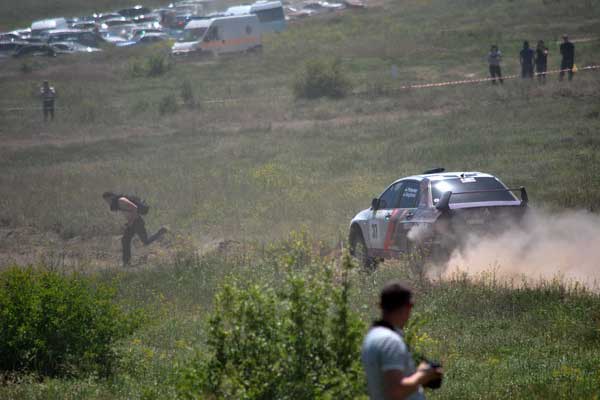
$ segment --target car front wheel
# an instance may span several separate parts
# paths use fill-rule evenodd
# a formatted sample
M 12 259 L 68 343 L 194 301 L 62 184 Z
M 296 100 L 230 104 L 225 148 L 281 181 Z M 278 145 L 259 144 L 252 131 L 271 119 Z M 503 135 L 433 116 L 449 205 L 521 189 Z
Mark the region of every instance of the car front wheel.
M 353 233 L 350 237 L 350 253 L 352 257 L 356 260 L 358 264 L 366 270 L 374 270 L 376 266 L 375 261 L 370 257 L 368 253 L 368 249 L 361 233 L 357 232 L 353 232 Z

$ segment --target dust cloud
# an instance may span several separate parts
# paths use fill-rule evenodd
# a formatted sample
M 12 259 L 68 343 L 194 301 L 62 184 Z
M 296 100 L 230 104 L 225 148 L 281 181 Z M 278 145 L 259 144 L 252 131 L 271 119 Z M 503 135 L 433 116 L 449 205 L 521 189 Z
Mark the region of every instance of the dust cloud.
M 578 282 L 591 289 L 597 290 L 600 286 L 600 216 L 585 211 L 553 213 L 532 210 L 520 227 L 513 227 L 499 236 L 486 238 L 470 236 L 462 250 L 456 250 L 439 273 L 443 280 L 458 272 L 473 276 L 487 272 L 493 272 L 495 277 L 502 280 L 523 279 L 533 282 L 557 278 L 565 282 Z

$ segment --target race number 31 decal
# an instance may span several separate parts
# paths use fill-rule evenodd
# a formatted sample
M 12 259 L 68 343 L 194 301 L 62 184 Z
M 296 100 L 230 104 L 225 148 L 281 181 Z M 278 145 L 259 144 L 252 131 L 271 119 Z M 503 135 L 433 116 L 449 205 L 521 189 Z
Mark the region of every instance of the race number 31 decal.
M 372 237 L 373 239 L 377 239 L 378 235 L 378 225 L 376 224 L 372 224 L 371 227 Z

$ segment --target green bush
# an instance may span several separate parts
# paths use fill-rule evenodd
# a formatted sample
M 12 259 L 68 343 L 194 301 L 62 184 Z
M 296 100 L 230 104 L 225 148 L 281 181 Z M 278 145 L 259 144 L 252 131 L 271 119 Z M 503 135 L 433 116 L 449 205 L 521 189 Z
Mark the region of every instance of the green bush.
M 160 115 L 172 114 L 178 111 L 179 107 L 177 99 L 174 95 L 170 94 L 161 98 L 158 105 L 158 110 Z
M 13 267 L 0 273 L 0 370 L 7 372 L 33 372 L 48 376 L 71 375 L 78 373 L 96 373 L 104 376 L 110 373 L 115 360 L 112 345 L 114 341 L 131 333 L 138 323 L 130 314 L 125 314 L 114 301 L 115 291 L 110 286 L 96 283 L 89 279 L 76 276 L 66 276 L 44 269 L 24 269 Z
M 191 83 L 187 80 L 182 83 L 181 90 L 181 92 L 180 92 L 182 100 L 186 107 L 191 108 L 192 108 L 196 105 L 196 101 L 195 97 Z
M 355 313 L 350 309 L 348 300 L 350 289 L 348 275 L 351 265 L 346 257 L 340 286 L 333 284 L 332 269 L 321 265 L 313 265 L 311 271 L 290 272 L 281 289 L 276 290 L 266 284 L 252 285 L 246 288 L 237 283 L 225 285 L 216 297 L 215 309 L 210 319 L 207 345 L 191 364 L 181 375 L 178 385 L 179 394 L 184 398 L 265 399 L 322 399 L 359 398 L 364 395 L 365 384 L 360 361 L 360 345 L 364 327 Z
M 153 77 L 160 76 L 166 73 L 170 68 L 170 64 L 166 56 L 162 54 L 158 53 L 147 57 L 146 62 L 146 73 L 148 77 Z
M 296 98 L 311 98 L 327 97 L 338 98 L 343 97 L 351 91 L 352 87 L 351 81 L 343 70 L 340 62 L 337 58 L 332 60 L 326 59 L 307 60 L 304 67 L 297 75 L 293 87 L 293 91 Z
M 163 75 L 170 70 L 171 64 L 167 56 L 161 53 L 159 53 L 148 56 L 145 60 L 137 58 L 134 59 L 127 64 L 127 75 L 132 78 L 151 77 L 155 77 Z

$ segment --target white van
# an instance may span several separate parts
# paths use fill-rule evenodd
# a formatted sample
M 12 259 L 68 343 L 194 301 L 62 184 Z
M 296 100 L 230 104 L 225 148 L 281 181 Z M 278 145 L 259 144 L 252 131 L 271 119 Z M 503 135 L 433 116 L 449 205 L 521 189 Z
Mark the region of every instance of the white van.
M 262 33 L 277 32 L 283 32 L 286 28 L 286 23 L 284 9 L 281 1 L 267 1 L 261 0 L 249 5 L 229 7 L 225 13 L 227 15 L 239 15 L 256 14 L 261 24 Z
M 187 54 L 196 52 L 217 54 L 239 52 L 258 49 L 262 46 L 260 23 L 256 15 L 245 15 L 243 16 L 233 16 L 205 19 L 194 19 L 188 22 L 181 36 L 172 47 L 172 53 L 175 55 Z

